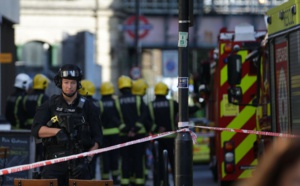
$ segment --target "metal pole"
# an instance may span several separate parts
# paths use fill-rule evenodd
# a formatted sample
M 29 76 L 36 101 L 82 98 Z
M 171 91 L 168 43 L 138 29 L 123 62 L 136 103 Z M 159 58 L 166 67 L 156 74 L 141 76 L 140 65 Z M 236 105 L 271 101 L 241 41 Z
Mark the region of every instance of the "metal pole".
M 153 185 L 155 186 L 159 186 L 160 185 L 160 181 L 159 168 L 160 170 L 159 163 L 160 165 L 159 158 L 160 154 L 159 153 L 159 143 L 156 139 L 154 142 L 154 155 L 153 153 L 154 157 L 154 172 L 153 170 L 154 183 Z
M 138 67 L 139 65 L 139 20 L 140 12 L 139 12 L 140 10 L 139 5 L 140 7 L 139 2 L 140 4 L 139 0 L 136 0 L 135 3 L 135 10 L 136 14 L 135 23 L 135 38 L 134 42 L 135 46 L 135 56 L 134 65 L 132 66 Z
M 1 33 L 2 27 L 2 16 L 0 13 L 0 53 L 2 53 L 2 45 L 1 47 L 2 41 L 2 31 Z M 0 83 L 0 92 L 2 92 L 2 62 L 0 65 L 0 74 L 1 78 Z M 0 115 L 4 114 L 3 115 L 5 114 L 3 113 L 2 112 L 2 106 L 0 106 Z M 0 96 L 0 105 L 2 105 L 2 96 Z
M 164 162 L 163 160 L 164 166 L 164 181 L 163 186 L 169 186 L 169 178 L 168 163 L 168 152 L 165 148 L 165 150 L 163 150 L 163 158 Z
M 191 23 L 189 16 L 189 10 L 193 6 L 189 7 L 190 3 L 188 0 L 179 0 L 179 28 L 178 51 L 178 57 L 179 65 L 178 74 L 179 104 L 179 119 L 178 128 L 187 128 L 189 123 L 188 112 L 188 81 L 189 83 L 188 66 L 189 62 L 188 61 L 189 56 L 188 45 L 188 30 Z M 191 136 L 189 132 L 182 132 L 177 134 L 175 141 L 175 186 L 193 186 L 193 173 L 192 169 L 193 165 L 192 160 L 192 140 Z

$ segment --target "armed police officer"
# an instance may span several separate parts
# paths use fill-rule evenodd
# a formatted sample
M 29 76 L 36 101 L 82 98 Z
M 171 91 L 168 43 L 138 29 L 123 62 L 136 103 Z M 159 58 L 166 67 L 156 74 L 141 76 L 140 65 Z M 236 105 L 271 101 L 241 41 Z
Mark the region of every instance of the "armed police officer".
M 102 132 L 100 122 L 99 113 L 93 103 L 83 97 L 77 92 L 81 85 L 82 73 L 79 67 L 75 65 L 67 64 L 60 68 L 54 79 L 56 86 L 63 90 L 60 95 L 54 95 L 47 101 L 38 108 L 34 120 L 31 134 L 37 138 L 42 138 L 45 148 L 45 158 L 50 159 L 62 157 L 87 151 L 95 150 L 100 147 L 102 140 Z M 78 179 L 91 179 L 89 168 L 89 157 L 87 157 L 58 163 L 44 167 L 41 175 L 42 179 L 57 178 L 60 186 L 67 186 L 69 178 Z

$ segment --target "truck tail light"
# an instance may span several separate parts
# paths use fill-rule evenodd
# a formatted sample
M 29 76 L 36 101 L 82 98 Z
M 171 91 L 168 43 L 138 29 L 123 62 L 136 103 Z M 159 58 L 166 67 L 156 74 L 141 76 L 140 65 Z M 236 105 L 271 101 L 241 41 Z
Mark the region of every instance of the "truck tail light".
M 225 172 L 228 173 L 233 173 L 235 169 L 235 165 L 233 163 L 229 163 L 227 164 L 226 164 L 225 168 Z
M 235 169 L 235 156 L 234 152 L 235 148 L 234 143 L 233 141 L 228 141 L 224 142 L 223 151 L 224 149 L 224 158 L 225 168 L 225 172 L 229 174 L 232 173 L 234 173 Z

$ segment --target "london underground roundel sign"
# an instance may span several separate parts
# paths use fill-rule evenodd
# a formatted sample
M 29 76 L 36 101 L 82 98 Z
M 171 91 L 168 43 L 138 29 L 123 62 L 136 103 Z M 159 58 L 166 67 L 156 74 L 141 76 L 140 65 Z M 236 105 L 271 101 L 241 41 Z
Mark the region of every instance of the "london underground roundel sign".
M 149 31 L 150 30 L 152 29 L 152 25 L 150 25 L 148 20 L 147 18 L 143 16 L 139 16 L 139 25 L 138 34 L 138 38 L 141 39 L 148 35 Z M 130 16 L 126 21 L 124 27 L 127 32 L 128 33 L 130 37 L 135 38 L 135 24 L 136 16 Z

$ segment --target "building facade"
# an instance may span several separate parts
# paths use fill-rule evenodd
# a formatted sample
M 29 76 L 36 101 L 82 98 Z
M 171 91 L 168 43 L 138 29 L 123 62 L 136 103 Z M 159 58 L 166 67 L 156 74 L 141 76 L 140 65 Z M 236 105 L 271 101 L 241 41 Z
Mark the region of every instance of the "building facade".
M 16 60 L 15 56 L 16 52 L 15 43 L 15 32 L 14 25 L 19 24 L 20 12 L 20 5 L 19 0 L 0 0 L 0 77 L 1 75 L 0 84 L 0 116 L 4 115 L 5 104 L 7 96 L 13 91 L 14 76 L 11 74 L 15 74 L 15 70 L 14 61 Z
M 125 46 L 122 45 L 122 37 L 118 29 L 118 25 L 120 24 L 123 17 L 125 17 L 122 11 L 117 11 L 119 5 L 112 0 L 101 1 L 97 0 L 63 0 L 59 1 L 55 0 L 21 0 L 21 17 L 20 24 L 16 26 L 16 44 L 18 48 L 18 61 L 15 63 L 20 71 L 25 70 L 32 74 L 36 72 L 29 69 L 41 70 L 50 77 L 56 72 L 58 67 L 66 63 L 73 63 L 77 64 L 84 69 L 85 78 L 90 78 L 99 87 L 101 81 L 106 81 L 116 79 L 119 69 L 125 69 L 119 65 L 118 61 L 125 58 L 123 52 Z M 112 55 L 112 51 L 118 51 Z M 87 67 L 85 63 L 89 64 Z
M 85 78 L 89 79 L 95 83 L 98 88 L 103 81 L 110 81 L 116 84 L 119 75 L 128 75 L 145 78 L 151 85 L 164 78 L 177 78 L 177 70 L 178 12 L 178 0 L 172 0 L 52 0 L 21 0 L 21 12 L 20 23 L 16 27 L 17 63 L 17 71 L 27 71 L 31 74 L 40 69 L 49 76 L 53 76 L 59 66 L 65 63 L 75 63 L 84 69 Z M 256 29 L 266 30 L 263 14 L 266 10 L 283 2 L 283 0 L 194 0 L 193 9 L 194 26 L 190 28 L 189 37 L 191 52 L 191 72 L 196 71 L 198 64 L 208 56 L 208 51 L 217 46 L 217 39 L 219 31 L 224 27 L 228 30 L 233 30 L 236 25 L 245 23 L 254 25 Z M 171 83 L 176 88 L 176 83 Z

